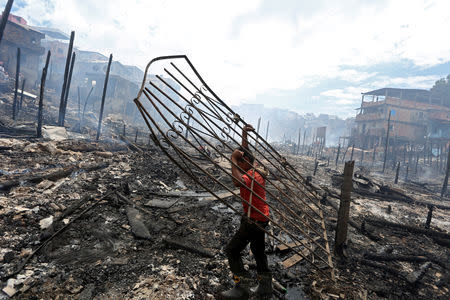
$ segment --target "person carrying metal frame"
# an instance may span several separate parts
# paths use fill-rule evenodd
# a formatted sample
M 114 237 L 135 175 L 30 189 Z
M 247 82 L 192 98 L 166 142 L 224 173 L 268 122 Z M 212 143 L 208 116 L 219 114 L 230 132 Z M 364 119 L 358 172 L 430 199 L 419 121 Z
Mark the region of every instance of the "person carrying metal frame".
M 244 125 L 242 132 L 242 139 L 241 146 L 233 152 L 231 157 L 232 165 L 232 179 L 235 186 L 240 188 L 240 196 L 246 201 L 242 201 L 244 211 L 239 228 L 225 248 L 225 252 L 233 275 L 235 286 L 230 290 L 220 293 L 219 299 L 248 299 L 250 293 L 250 288 L 251 280 L 249 272 L 245 269 L 241 257 L 241 253 L 250 242 L 250 248 L 256 261 L 259 284 L 256 288 L 251 291 L 259 296 L 266 296 L 270 297 L 272 294 L 272 274 L 268 266 L 267 257 L 265 253 L 265 232 L 260 228 L 266 228 L 268 225 L 269 207 L 266 202 L 266 197 L 264 172 L 256 168 L 253 155 L 249 148 L 247 136 L 249 131 L 255 131 L 251 125 Z

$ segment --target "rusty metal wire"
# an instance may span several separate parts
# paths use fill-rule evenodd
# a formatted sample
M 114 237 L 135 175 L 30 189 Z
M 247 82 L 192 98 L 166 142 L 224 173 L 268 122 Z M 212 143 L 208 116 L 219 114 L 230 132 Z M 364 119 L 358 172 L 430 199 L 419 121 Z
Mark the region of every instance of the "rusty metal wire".
M 250 192 L 250 201 L 244 200 L 231 183 L 232 176 L 230 167 L 233 163 L 230 158 L 232 151 L 240 146 L 242 128 L 248 124 L 211 90 L 186 56 L 179 55 L 154 58 L 147 66 L 141 88 L 134 102 L 154 137 L 154 141 L 175 164 L 201 186 L 229 208 L 238 214 L 242 215 L 241 209 L 236 209 L 234 200 L 222 199 L 212 184 L 228 191 L 237 199 L 248 204 L 250 209 L 260 212 L 251 202 L 252 198 L 262 198 L 245 185 Z M 249 146 L 255 156 L 257 171 L 263 170 L 268 173 L 265 186 L 252 180 L 253 184 L 265 189 L 271 213 L 269 220 L 278 233 L 263 229 L 271 238 L 284 245 L 311 264 L 316 270 L 334 279 L 334 269 L 327 237 L 322 209 L 317 194 L 306 184 L 302 175 L 256 131 L 249 134 Z M 163 75 L 147 76 L 150 68 L 156 72 Z M 297 246 L 310 250 L 310 255 L 305 255 Z M 296 246 L 292 246 L 290 242 L 296 242 Z M 325 272 L 324 267 L 330 271 Z

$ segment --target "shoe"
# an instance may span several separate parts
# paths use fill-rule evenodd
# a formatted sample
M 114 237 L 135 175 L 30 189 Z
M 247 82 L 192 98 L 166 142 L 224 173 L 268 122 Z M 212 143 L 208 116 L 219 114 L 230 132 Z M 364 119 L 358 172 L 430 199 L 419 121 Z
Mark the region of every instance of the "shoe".
M 257 287 L 251 290 L 251 292 L 259 296 L 267 296 L 272 295 L 273 291 L 272 280 L 272 273 L 268 272 L 267 273 L 263 273 L 258 275 L 258 281 L 259 283 Z
M 234 279 L 235 285 L 232 289 L 220 293 L 218 299 L 227 300 L 247 300 L 249 297 L 250 290 L 249 289 L 251 283 L 251 279 L 247 277 L 234 275 Z

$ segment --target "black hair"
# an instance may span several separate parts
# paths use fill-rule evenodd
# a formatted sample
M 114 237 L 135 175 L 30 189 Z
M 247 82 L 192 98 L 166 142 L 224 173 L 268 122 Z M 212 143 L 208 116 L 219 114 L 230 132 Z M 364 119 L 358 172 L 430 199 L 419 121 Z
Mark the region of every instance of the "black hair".
M 248 149 L 241 146 L 237 149 L 240 151 L 244 153 L 243 156 L 243 158 L 247 160 L 250 164 L 253 164 L 255 159 L 251 151 Z

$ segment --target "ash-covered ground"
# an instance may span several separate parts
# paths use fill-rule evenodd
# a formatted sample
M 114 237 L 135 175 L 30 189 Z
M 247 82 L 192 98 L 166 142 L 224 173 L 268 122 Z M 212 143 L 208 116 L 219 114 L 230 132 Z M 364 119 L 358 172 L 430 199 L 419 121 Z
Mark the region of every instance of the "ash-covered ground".
M 81 140 L 47 141 L 33 139 L 3 138 L 0 142 L 2 159 L 0 163 L 2 190 L 0 201 L 0 216 L 1 220 L 0 255 L 3 293 L 0 299 L 8 299 L 7 292 L 15 299 L 212 299 L 216 293 L 232 286 L 228 265 L 222 249 L 238 226 L 240 217 L 216 201 L 210 200 L 204 190 L 171 163 L 159 149 L 153 146 L 141 145 L 145 152 L 134 152 L 122 143 Z M 380 188 L 392 180 L 392 174 L 376 177 L 367 170 L 355 170 L 354 192 L 350 211 L 352 220 L 364 228 L 349 227 L 348 244 L 345 258 L 335 258 L 337 281 L 333 282 L 302 262 L 286 269 L 280 263 L 293 254 L 276 251 L 268 245 L 267 249 L 271 268 L 278 283 L 287 288 L 287 294 L 277 289 L 274 298 L 291 299 L 447 299 L 449 285 L 448 262 L 448 198 L 441 199 L 431 184 L 425 189 L 411 183 L 402 182 L 394 189 L 421 203 L 417 204 L 394 199 L 366 196 L 360 194 L 363 189 L 381 195 Z M 312 180 L 312 186 L 328 198 L 322 203 L 325 208 L 328 234 L 332 248 L 337 214 L 332 204 L 339 204 L 341 168 L 327 166 L 327 161 L 321 161 L 317 173 Z M 426 233 L 410 232 L 404 229 L 377 225 L 369 220 L 381 220 L 423 228 L 429 209 L 421 202 L 428 202 L 440 207 L 434 209 L 430 231 L 443 234 L 435 236 Z M 304 156 L 288 156 L 304 175 L 312 174 L 314 160 Z M 248 252 L 244 252 L 246 266 L 255 274 L 255 264 Z M 132 228 L 135 220 L 143 223 L 145 228 Z M 236 208 L 240 209 L 241 203 L 230 198 Z M 210 186 L 213 190 L 220 191 L 220 187 Z M 228 184 L 231 178 L 222 178 Z M 44 244 L 38 252 L 32 252 Z M 31 259 L 22 264 L 32 254 Z

